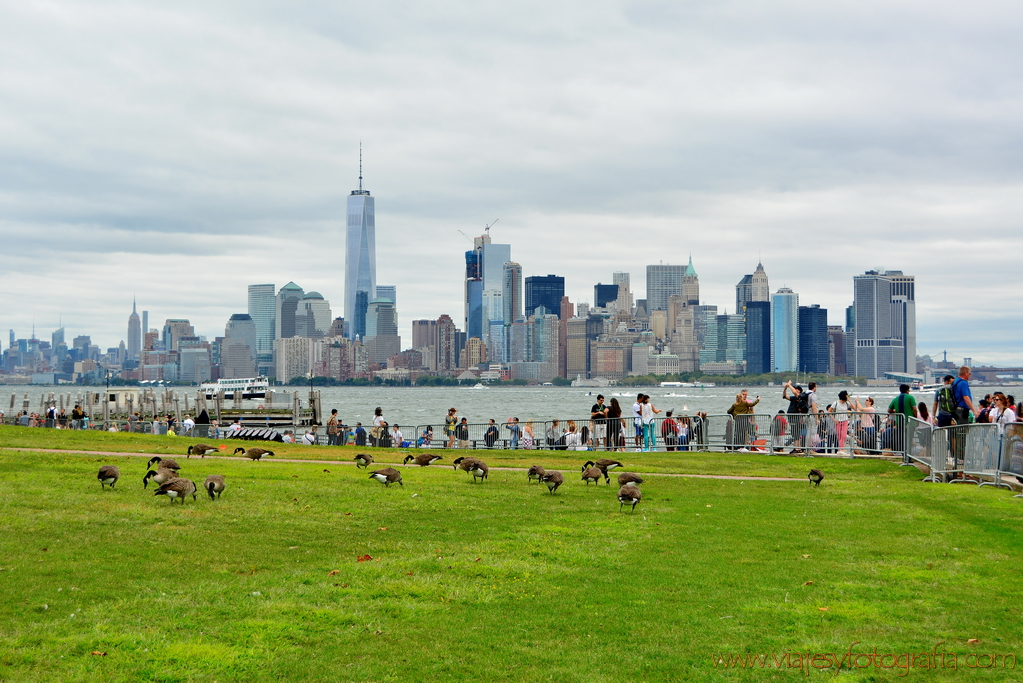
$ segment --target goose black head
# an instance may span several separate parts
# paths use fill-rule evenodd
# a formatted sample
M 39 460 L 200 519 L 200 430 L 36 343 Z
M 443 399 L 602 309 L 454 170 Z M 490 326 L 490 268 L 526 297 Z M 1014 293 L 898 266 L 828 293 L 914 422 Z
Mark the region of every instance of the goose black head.
M 207 486 L 209 494 L 211 500 L 215 500 L 215 483 L 213 482 L 209 482 Z
M 453 464 L 453 469 L 457 469 L 457 466 L 464 460 L 464 456 L 455 459 L 452 464 Z
M 406 464 L 410 461 L 414 459 L 414 456 L 410 454 L 405 457 L 402 464 Z
M 241 447 L 237 447 L 234 451 L 233 454 L 244 453 L 245 451 L 245 449 Z
M 595 462 L 591 461 L 587 461 L 583 466 L 583 472 L 587 467 L 591 466 L 595 466 Z
M 193 452 L 193 446 L 189 446 L 186 451 L 186 455 L 191 455 Z
M 149 460 L 147 467 L 152 467 L 153 464 L 161 462 L 161 458 L 157 456 L 155 456 Z
M 156 471 L 148 470 L 143 479 L 144 489 L 148 489 L 148 481 L 156 475 Z
M 269 456 L 273 456 L 276 454 L 273 452 L 268 450 L 266 451 L 265 451 L 264 455 Z

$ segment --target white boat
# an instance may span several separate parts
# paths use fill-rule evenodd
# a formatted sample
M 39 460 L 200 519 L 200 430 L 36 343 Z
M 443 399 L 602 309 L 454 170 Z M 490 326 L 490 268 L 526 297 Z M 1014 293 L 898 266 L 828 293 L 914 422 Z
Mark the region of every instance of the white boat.
M 481 383 L 478 383 L 471 388 L 476 389 L 484 389 L 488 388 L 487 386 Z
M 207 398 L 211 399 L 220 392 L 224 391 L 224 398 L 233 399 L 236 392 L 241 392 L 241 399 L 263 399 L 270 394 L 269 382 L 267 377 L 250 378 L 220 379 L 214 382 L 204 382 L 200 385 L 200 389 L 205 392 Z

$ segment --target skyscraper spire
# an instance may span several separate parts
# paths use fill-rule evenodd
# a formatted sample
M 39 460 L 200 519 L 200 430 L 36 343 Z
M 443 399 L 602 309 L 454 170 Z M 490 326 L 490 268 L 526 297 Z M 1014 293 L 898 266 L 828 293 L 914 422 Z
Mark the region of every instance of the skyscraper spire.
M 359 167 L 360 165 L 359 172 L 359 191 L 361 195 L 363 189 L 362 160 L 362 150 L 361 139 L 360 144 L 359 154 L 360 158 Z
M 136 306 L 136 298 L 134 294 L 133 297 L 133 314 L 135 314 L 137 313 Z

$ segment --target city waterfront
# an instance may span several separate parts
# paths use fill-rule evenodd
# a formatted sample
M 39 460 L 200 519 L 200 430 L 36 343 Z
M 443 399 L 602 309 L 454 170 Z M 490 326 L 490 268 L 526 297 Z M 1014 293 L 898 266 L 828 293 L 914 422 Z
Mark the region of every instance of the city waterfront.
M 432 425 L 437 429 L 443 426 L 447 409 L 453 407 L 471 423 L 482 423 L 492 418 L 499 423 L 518 416 L 521 421 L 534 420 L 588 418 L 597 394 L 602 394 L 608 399 L 617 398 L 625 416 L 630 416 L 638 392 L 650 394 L 654 406 L 660 410 L 674 410 L 677 414 L 701 412 L 724 415 L 742 386 L 690 387 L 622 387 L 592 388 L 496 386 L 483 388 L 461 387 L 315 387 L 320 393 L 325 416 L 335 407 L 344 424 L 372 424 L 374 408 L 382 407 L 385 419 L 392 425 Z M 29 401 L 29 412 L 42 412 L 41 401 L 51 394 L 71 394 L 73 401 L 85 391 L 102 392 L 105 387 L 8 385 L 0 388 L 0 406 L 9 421 L 21 409 L 26 393 Z M 874 397 L 878 413 L 883 413 L 892 399 L 898 395 L 898 387 L 844 387 L 836 385 L 817 389 L 821 408 L 837 400 L 838 392 L 844 388 L 862 400 L 869 396 Z M 749 387 L 750 398 L 762 397 L 754 411 L 764 414 L 787 409 L 788 401 L 782 399 L 782 386 Z M 1023 386 L 975 386 L 973 392 L 976 399 L 996 390 L 1023 397 Z M 281 392 L 297 392 L 304 406 L 308 398 L 308 387 L 275 387 L 279 402 L 284 401 Z M 180 397 L 189 396 L 190 406 L 198 391 L 198 387 L 169 387 Z M 916 391 L 913 396 L 930 404 L 934 398 L 932 391 Z M 9 407 L 12 393 L 15 397 L 14 411 Z

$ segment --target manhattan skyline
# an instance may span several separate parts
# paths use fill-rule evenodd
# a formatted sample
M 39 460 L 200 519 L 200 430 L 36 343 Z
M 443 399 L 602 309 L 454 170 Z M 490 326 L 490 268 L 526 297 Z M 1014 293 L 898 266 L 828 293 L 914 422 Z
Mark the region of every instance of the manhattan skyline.
M 732 312 L 735 283 L 762 260 L 775 290 L 785 286 L 828 311 L 831 325 L 852 301 L 851 278 L 868 270 L 900 269 L 916 276 L 918 353 L 959 355 L 1006 366 L 1023 363 L 1023 353 L 1007 342 L 1023 330 L 1008 293 L 1015 280 L 1014 255 L 1023 241 L 1016 205 L 1021 192 L 1016 31 L 1023 9 L 982 2 L 964 22 L 957 6 L 892 3 L 881 9 L 793 2 L 773 9 L 735 2 L 730 8 L 602 3 L 581 10 L 559 3 L 527 13 L 439 4 L 430 17 L 344 3 L 332 8 L 298 8 L 282 23 L 271 5 L 253 3 L 244 16 L 227 8 L 139 8 L 129 15 L 102 4 L 54 2 L 49 11 L 30 5 L 0 9 L 1 62 L 18 65 L 19 78 L 0 79 L 6 123 L 0 130 L 4 192 L 0 201 L 0 328 L 46 337 L 62 323 L 69 337 L 87 333 L 104 349 L 124 339 L 133 293 L 154 327 L 167 318 L 187 318 L 202 336 L 220 335 L 230 315 L 245 311 L 248 284 L 293 281 L 329 300 L 343 315 L 346 203 L 362 138 L 380 222 L 376 246 L 377 281 L 398 286 L 400 335 L 410 338 L 411 320 L 448 314 L 463 327 L 465 250 L 495 217 L 494 241 L 510 245 L 522 277 L 562 275 L 571 301 L 593 303 L 593 285 L 630 272 L 632 292 L 643 293 L 647 265 L 686 265 L 691 252 L 700 276 L 701 300 Z

